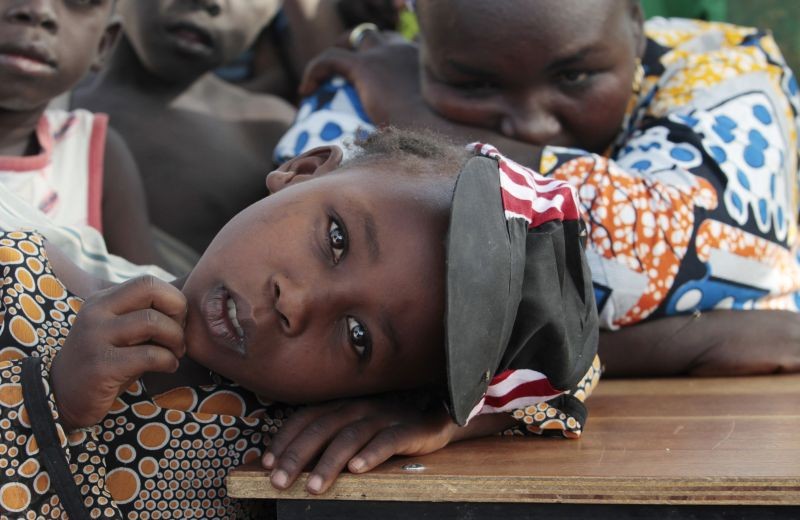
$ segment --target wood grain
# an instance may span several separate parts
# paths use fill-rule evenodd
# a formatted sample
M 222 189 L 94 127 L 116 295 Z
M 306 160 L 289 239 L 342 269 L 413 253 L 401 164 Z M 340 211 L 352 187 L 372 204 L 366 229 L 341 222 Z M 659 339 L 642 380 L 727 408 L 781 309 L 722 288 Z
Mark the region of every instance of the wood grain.
M 323 499 L 396 501 L 527 502 L 649 504 L 734 504 L 773 505 L 800 504 L 800 376 L 773 376 L 752 378 L 603 381 L 589 401 L 590 417 L 583 437 L 576 441 L 541 438 L 485 438 L 454 444 L 432 455 L 410 458 L 395 458 L 365 475 L 343 474 Z M 304 477 L 288 490 L 279 493 L 268 484 L 268 473 L 255 464 L 233 470 L 227 480 L 229 496 L 246 498 L 316 499 L 304 491 Z M 422 463 L 426 469 L 415 472 L 403 471 L 403 464 Z

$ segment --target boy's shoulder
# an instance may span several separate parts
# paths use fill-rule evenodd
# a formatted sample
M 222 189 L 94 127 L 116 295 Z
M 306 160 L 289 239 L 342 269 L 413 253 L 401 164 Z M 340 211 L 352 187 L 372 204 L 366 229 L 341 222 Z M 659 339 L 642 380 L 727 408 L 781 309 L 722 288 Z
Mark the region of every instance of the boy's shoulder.
M 181 108 L 212 115 L 222 120 L 233 122 L 284 122 L 288 125 L 294 119 L 295 109 L 286 101 L 276 96 L 252 92 L 230 83 L 209 73 L 192 85 L 175 103 L 175 108 Z

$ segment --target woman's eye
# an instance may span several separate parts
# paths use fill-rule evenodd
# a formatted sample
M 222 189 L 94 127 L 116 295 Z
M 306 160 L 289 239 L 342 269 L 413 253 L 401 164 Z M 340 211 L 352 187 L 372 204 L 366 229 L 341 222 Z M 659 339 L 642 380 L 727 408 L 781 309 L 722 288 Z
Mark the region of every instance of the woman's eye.
M 331 219 L 328 234 L 330 246 L 334 264 L 338 263 L 340 259 L 346 250 L 347 246 L 347 237 L 344 231 L 337 221 Z
M 359 357 L 363 357 L 368 353 L 371 346 L 371 338 L 365 326 L 352 317 L 348 317 L 347 320 L 349 339 L 353 348 Z
M 585 71 L 566 71 L 559 74 L 559 79 L 563 82 L 570 85 L 575 85 L 583 83 L 589 79 L 590 73 Z

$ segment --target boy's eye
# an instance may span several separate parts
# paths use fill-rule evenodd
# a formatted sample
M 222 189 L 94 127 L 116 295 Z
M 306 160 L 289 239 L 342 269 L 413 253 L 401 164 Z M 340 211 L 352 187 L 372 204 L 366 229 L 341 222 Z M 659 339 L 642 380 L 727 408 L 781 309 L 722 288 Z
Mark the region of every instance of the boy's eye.
M 337 221 L 331 218 L 328 234 L 330 246 L 334 264 L 338 263 L 342 256 L 346 252 L 347 244 L 347 237 L 345 232 Z
M 369 351 L 371 347 L 371 339 L 367 329 L 359 322 L 355 318 L 347 317 L 347 322 L 349 338 L 351 345 L 359 357 L 364 357 Z

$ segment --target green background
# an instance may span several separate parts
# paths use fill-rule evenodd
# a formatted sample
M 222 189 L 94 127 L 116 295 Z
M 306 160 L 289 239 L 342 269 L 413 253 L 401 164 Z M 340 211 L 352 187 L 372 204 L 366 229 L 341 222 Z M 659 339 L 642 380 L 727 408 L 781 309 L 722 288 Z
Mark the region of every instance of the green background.
M 800 71 L 800 2 L 795 0 L 641 0 L 646 16 L 672 16 L 710 20 L 725 21 L 736 24 L 771 29 L 789 65 L 796 73 Z

